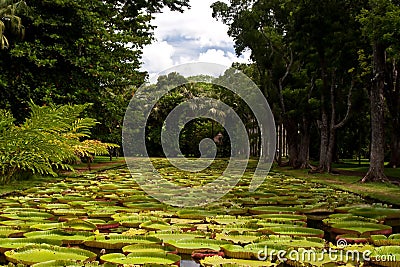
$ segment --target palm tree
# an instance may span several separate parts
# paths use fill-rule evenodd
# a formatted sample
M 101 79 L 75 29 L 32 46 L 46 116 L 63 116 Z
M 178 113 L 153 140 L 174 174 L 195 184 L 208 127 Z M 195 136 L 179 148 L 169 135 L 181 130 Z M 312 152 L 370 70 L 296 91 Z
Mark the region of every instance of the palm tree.
M 19 0 L 21 1 L 9 0 L 0 0 L 0 49 L 4 49 L 9 47 L 11 40 L 23 40 L 25 33 L 25 29 L 19 16 L 20 15 L 27 11 L 27 5 L 25 1 Z

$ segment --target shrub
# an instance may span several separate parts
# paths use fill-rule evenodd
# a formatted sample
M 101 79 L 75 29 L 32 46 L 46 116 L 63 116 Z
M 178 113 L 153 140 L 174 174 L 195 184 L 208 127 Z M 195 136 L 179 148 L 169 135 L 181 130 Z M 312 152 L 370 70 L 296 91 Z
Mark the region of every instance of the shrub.
M 60 105 L 40 106 L 30 103 L 30 107 L 31 111 L 30 115 L 23 124 L 15 125 L 13 116 L 7 110 L 0 110 L 0 149 L 1 153 L 0 158 L 0 183 L 7 183 L 21 173 L 28 172 L 35 174 L 57 176 L 56 170 L 60 169 L 69 170 L 73 170 L 71 163 L 75 162 L 78 158 L 90 155 L 107 154 L 107 148 L 117 146 L 113 144 L 108 144 L 95 140 L 86 140 L 90 135 L 90 129 L 97 124 L 96 120 L 91 118 L 82 118 L 81 116 L 84 111 L 90 104 L 78 105 Z

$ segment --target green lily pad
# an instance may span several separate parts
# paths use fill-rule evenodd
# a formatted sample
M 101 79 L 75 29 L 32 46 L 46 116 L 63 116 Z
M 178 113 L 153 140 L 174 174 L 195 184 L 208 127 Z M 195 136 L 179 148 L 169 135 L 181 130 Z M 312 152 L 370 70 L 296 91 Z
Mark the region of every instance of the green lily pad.
M 49 219 L 55 216 L 52 216 L 54 215 L 45 212 L 41 212 L 35 211 L 36 212 L 30 211 L 28 212 L 19 212 L 7 214 L 3 214 L 2 217 L 15 220 L 32 221 L 40 221 Z
M 134 252 L 126 255 L 119 253 L 112 253 L 101 256 L 100 259 L 103 261 L 118 264 L 130 266 L 134 265 L 155 264 L 172 264 L 177 263 L 181 260 L 180 256 L 163 252 Z
M 70 220 L 64 223 L 63 222 L 62 228 L 65 229 L 71 230 L 89 231 L 93 231 L 97 229 L 96 225 L 95 224 L 84 220 L 78 219 L 72 219 L 74 220 Z
M 254 207 L 250 209 L 249 210 L 250 213 L 255 215 L 264 214 L 294 214 L 299 212 L 300 210 L 300 208 L 289 207 L 281 206 L 261 206 L 259 207 Z
M 83 262 L 79 260 L 53 260 L 49 261 L 33 264 L 32 267 L 95 267 L 102 266 L 98 263 L 100 262 Z
M 86 250 L 75 248 L 68 248 L 56 246 L 43 244 L 39 245 L 30 245 L 17 249 L 4 252 L 7 260 L 16 264 L 20 263 L 30 265 L 41 262 L 52 260 L 79 260 L 83 261 L 93 259 L 95 259 L 97 255 L 94 253 Z
M 264 233 L 268 233 L 276 235 L 301 236 L 310 237 L 321 237 L 321 239 L 324 235 L 324 231 L 319 229 L 310 228 L 295 226 L 284 225 L 286 226 L 276 226 L 265 228 L 258 230 Z
M 331 225 L 331 231 L 338 234 L 358 234 L 362 235 L 381 234 L 391 234 L 392 232 L 392 227 L 387 225 L 372 223 L 356 221 L 351 221 L 347 222 L 337 223 Z
M 34 238 L 43 238 L 47 239 L 60 240 L 65 244 L 80 244 L 94 236 L 94 234 L 87 231 L 66 231 L 55 229 L 57 230 L 42 231 L 38 231 L 30 232 L 23 234 L 27 237 Z
M 267 221 L 276 222 L 297 221 L 302 221 L 306 222 L 307 221 L 307 217 L 306 215 L 292 214 L 262 214 L 255 217 L 260 218 Z
M 40 222 L 42 223 L 37 223 L 30 226 L 31 229 L 40 230 L 48 230 L 57 229 L 61 229 L 63 225 L 63 223 L 57 222 L 50 222 L 46 223 Z
M 117 234 L 111 234 L 107 235 L 97 235 L 90 239 L 84 242 L 84 246 L 100 248 L 109 249 L 122 249 L 122 247 L 133 244 L 161 244 L 161 240 L 155 237 L 147 236 L 132 236 Z
M 219 256 L 213 256 L 211 257 L 207 257 L 204 259 L 199 262 L 201 262 L 201 266 L 209 267 L 216 266 L 229 266 L 248 267 L 258 267 L 273 266 L 275 265 L 270 262 L 266 261 L 253 260 L 237 259 L 229 259 L 223 258 Z
M 349 214 L 350 213 L 354 215 L 366 217 L 370 218 L 385 219 L 400 219 L 400 209 L 394 209 L 382 207 L 360 207 L 358 208 L 354 208 L 349 210 Z
M 171 245 L 177 249 L 178 253 L 187 254 L 191 254 L 194 250 L 205 249 L 210 249 L 218 251 L 219 250 L 221 245 L 230 244 L 230 242 L 219 240 L 199 238 L 198 238 L 196 239 L 187 239 L 172 241 L 168 241 L 167 244 Z
M 311 237 L 293 236 L 295 237 L 287 236 L 281 236 L 271 235 L 265 239 L 254 245 L 266 246 L 270 248 L 282 249 L 286 250 L 290 248 L 316 248 L 320 249 L 324 248 L 325 244 L 324 239 L 317 237 Z M 248 248 L 252 246 L 250 245 L 244 248 Z
M 16 227 L 8 226 L 0 226 L 0 237 L 8 237 L 12 235 L 18 234 L 24 232 L 20 230 L 15 228 Z
M 1 238 L 0 241 L 0 253 L 4 253 L 6 251 L 23 247 L 27 245 L 42 244 L 44 244 L 43 243 L 52 245 L 61 246 L 62 245 L 62 241 L 58 240 L 47 239 L 39 238 Z
M 162 231 L 155 233 L 149 235 L 160 239 L 165 243 L 167 243 L 171 241 L 175 241 L 187 239 L 204 238 L 206 237 L 204 232 L 186 232 L 166 231 Z
M 323 220 L 324 224 L 331 226 L 332 224 L 341 223 L 352 222 L 356 221 L 374 223 L 378 223 L 378 220 L 377 220 L 370 218 L 348 214 L 332 214 L 327 218 Z
M 246 248 L 239 245 L 229 244 L 225 245 L 222 245 L 221 248 L 225 255 L 226 256 L 230 258 L 245 259 L 252 259 L 257 258 L 257 254 L 259 249 L 256 251 L 251 250 Z
M 311 250 L 306 249 L 302 248 L 299 248 L 297 253 L 291 253 L 287 255 L 288 260 L 285 262 L 291 266 L 311 266 L 315 267 L 330 266 L 338 266 L 338 262 L 341 262 L 341 265 L 348 266 L 348 267 L 353 266 L 359 266 L 359 263 L 352 263 L 350 257 L 347 258 L 344 253 L 344 256 L 337 252 L 326 253 L 316 250 L 311 249 Z
M 247 244 L 255 242 L 261 238 L 263 236 L 259 233 L 243 233 L 241 234 L 237 232 L 231 232 L 227 234 L 225 233 L 216 233 L 215 238 L 217 240 L 221 240 L 230 241 L 236 244 Z
M 253 223 L 249 222 L 251 223 L 242 224 L 238 224 L 218 225 L 210 225 L 208 226 L 208 230 L 216 233 L 225 233 L 236 232 L 240 233 L 251 232 L 257 232 L 260 227 L 258 224 Z
M 154 244 L 132 244 L 134 245 L 129 245 L 122 248 L 122 251 L 125 253 L 140 252 L 164 252 L 162 253 L 169 252 L 176 252 L 176 250 L 174 247 L 166 245 Z
M 372 263 L 377 265 L 380 266 L 399 267 L 400 265 L 400 246 L 382 246 L 374 249 L 371 254 L 370 258 Z
M 73 209 L 69 208 L 71 209 L 55 209 L 51 210 L 52 213 L 57 216 L 83 216 L 87 215 L 87 214 L 86 210 L 82 209 Z
M 400 246 L 400 234 L 393 234 L 388 237 L 387 237 L 384 235 L 371 235 L 371 237 L 370 237 L 373 244 L 377 246 Z

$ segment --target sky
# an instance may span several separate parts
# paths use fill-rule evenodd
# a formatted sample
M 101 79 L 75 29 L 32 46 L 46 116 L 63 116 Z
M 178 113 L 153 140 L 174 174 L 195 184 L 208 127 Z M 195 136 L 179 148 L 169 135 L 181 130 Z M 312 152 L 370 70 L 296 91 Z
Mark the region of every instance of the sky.
M 243 56 L 237 57 L 234 50 L 234 44 L 233 39 L 227 35 L 228 27 L 221 22 L 212 17 L 212 10 L 209 6 L 217 0 L 190 0 L 191 9 L 186 9 L 184 13 L 174 12 L 167 9 L 163 9 L 163 13 L 155 14 L 152 24 L 157 27 L 154 31 L 155 40 L 152 44 L 145 47 L 143 51 L 143 69 L 149 73 L 150 77 L 171 67 L 182 64 L 196 62 L 218 63 L 222 65 L 229 66 L 234 62 L 239 62 L 244 63 L 249 62 L 250 53 L 246 52 Z

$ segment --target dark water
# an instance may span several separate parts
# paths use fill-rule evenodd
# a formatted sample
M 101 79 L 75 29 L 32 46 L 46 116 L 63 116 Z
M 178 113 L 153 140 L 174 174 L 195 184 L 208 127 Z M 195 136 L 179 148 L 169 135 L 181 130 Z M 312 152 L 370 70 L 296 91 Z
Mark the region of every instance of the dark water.
M 180 263 L 180 267 L 198 267 L 201 265 L 192 260 L 181 260 Z

